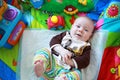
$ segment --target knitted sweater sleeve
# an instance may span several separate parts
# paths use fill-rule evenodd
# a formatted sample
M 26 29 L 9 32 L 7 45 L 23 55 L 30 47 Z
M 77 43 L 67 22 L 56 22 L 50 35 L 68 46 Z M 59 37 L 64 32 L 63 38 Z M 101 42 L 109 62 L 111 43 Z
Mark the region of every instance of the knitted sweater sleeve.
M 84 68 L 88 66 L 90 61 L 90 53 L 91 47 L 89 46 L 87 46 L 83 51 L 82 55 L 73 57 L 73 58 L 76 62 L 78 67 L 78 69 L 80 69 Z

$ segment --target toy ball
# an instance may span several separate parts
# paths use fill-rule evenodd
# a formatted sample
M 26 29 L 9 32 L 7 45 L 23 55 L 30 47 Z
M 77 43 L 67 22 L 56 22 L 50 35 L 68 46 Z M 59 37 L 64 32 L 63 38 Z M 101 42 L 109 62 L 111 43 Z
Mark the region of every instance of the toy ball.
M 53 23 L 57 23 L 58 21 L 58 20 L 57 16 L 53 16 L 52 15 L 51 20 Z

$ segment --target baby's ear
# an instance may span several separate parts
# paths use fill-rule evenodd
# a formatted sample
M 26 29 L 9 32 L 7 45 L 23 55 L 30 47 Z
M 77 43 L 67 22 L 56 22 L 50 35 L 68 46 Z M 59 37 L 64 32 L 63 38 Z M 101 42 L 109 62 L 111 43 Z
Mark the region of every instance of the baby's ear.
M 92 33 L 92 36 L 94 34 L 96 30 L 95 25 Z
M 92 37 L 93 37 L 96 30 L 95 27 L 90 37 L 89 43 L 90 42 L 91 42 Z

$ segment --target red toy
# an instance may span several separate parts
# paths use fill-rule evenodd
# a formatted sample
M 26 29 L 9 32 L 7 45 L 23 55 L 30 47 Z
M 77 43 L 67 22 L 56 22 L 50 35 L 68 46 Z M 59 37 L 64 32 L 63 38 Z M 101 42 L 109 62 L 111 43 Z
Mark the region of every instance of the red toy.
M 15 46 L 22 35 L 23 32 L 26 27 L 27 26 L 23 23 L 25 22 L 19 21 L 15 28 L 12 32 L 8 40 L 8 43 L 14 46 L 14 44 Z
M 104 54 L 103 56 L 101 65 L 99 73 L 98 78 L 97 80 L 120 80 L 120 46 L 115 46 L 117 47 L 109 47 L 105 49 Z
M 65 24 L 64 18 L 62 16 L 58 16 L 52 15 L 54 16 L 49 17 L 47 21 L 48 29 L 54 30 L 59 29 L 60 29 L 64 28 Z

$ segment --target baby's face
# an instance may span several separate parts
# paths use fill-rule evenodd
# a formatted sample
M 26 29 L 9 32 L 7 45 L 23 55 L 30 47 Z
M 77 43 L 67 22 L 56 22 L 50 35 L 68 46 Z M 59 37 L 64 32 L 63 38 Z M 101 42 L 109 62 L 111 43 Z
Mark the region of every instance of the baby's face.
M 77 21 L 76 19 L 73 25 L 72 24 L 72 29 L 71 27 L 70 33 L 72 37 L 73 38 L 77 40 L 88 41 L 92 35 L 94 28 L 94 23 L 92 21 L 85 17 L 80 17 L 82 18 L 78 18 Z

